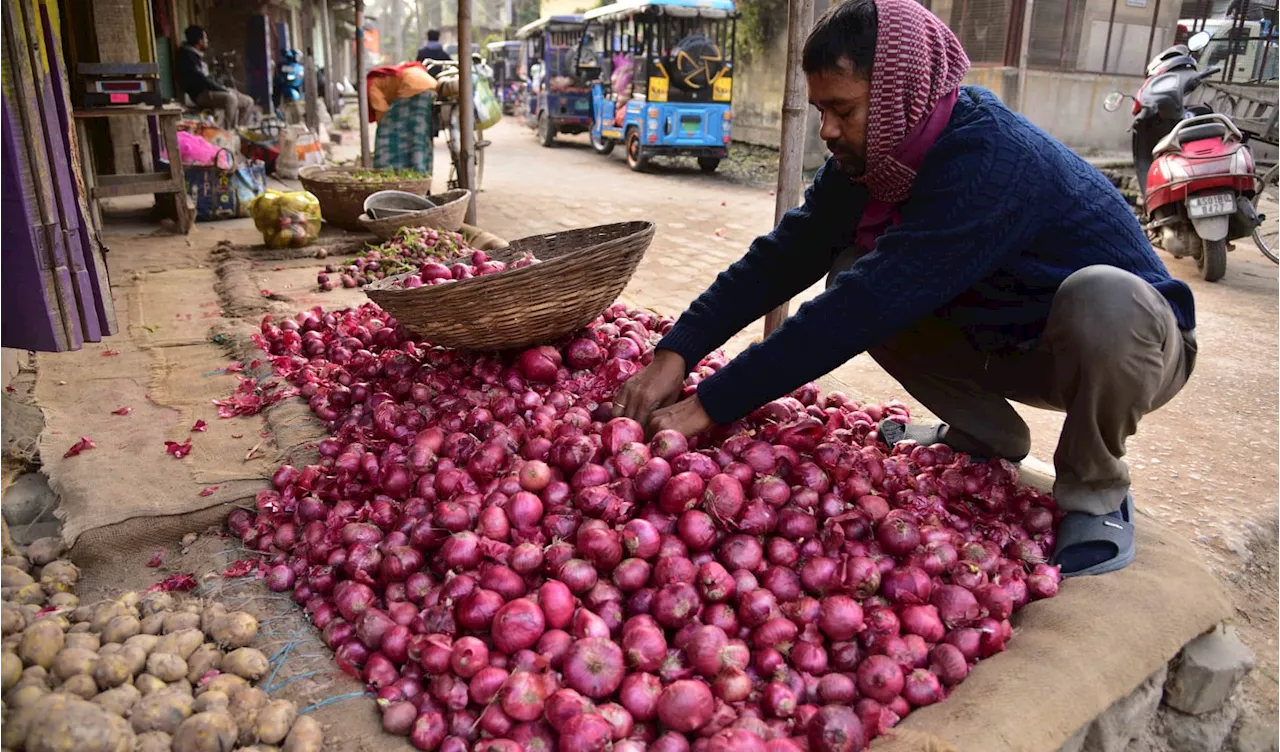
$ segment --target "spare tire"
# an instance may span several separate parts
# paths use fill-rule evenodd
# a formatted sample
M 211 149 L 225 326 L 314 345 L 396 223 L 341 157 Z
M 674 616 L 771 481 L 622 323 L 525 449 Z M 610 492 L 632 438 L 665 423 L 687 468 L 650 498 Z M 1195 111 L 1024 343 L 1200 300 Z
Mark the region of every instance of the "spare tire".
M 672 49 L 670 57 L 674 71 L 672 84 L 687 91 L 692 91 L 710 87 L 717 72 L 724 62 L 722 51 L 712 39 L 700 34 L 693 34 L 679 41 Z

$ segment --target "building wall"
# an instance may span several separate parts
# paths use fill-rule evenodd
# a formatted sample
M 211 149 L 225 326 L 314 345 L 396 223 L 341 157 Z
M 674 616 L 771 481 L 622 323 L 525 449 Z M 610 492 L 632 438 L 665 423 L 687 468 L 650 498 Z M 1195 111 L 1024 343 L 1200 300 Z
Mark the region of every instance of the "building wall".
M 1128 130 L 1132 119 L 1125 108 L 1115 113 L 1107 113 L 1101 105 L 1111 91 L 1135 92 L 1142 82 L 1141 77 L 1031 70 L 1027 71 L 1026 101 L 1022 107 L 1017 107 L 1017 69 L 1000 67 L 983 67 L 971 70 L 964 83 L 990 89 L 1012 107 L 1020 110 L 1028 119 L 1065 144 L 1079 150 L 1107 152 L 1129 152 L 1131 140 Z

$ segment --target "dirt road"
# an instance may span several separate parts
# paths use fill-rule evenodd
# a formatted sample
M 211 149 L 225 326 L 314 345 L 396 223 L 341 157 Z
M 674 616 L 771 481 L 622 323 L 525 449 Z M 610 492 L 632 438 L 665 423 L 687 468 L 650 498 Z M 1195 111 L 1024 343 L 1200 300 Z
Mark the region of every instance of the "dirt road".
M 1275 710 L 1277 687 L 1277 334 L 1277 269 L 1247 240 L 1230 253 L 1227 276 L 1218 284 L 1203 283 L 1192 260 L 1163 257 L 1171 272 L 1191 284 L 1197 303 L 1199 357 L 1195 372 L 1181 396 L 1145 420 L 1127 449 L 1140 513 L 1175 527 L 1198 544 L 1206 562 L 1224 579 L 1236 599 L 1238 624 L 1257 654 L 1261 671 L 1253 672 L 1250 694 Z M 594 154 L 584 137 L 562 138 L 550 150 L 538 146 L 532 134 L 509 119 L 489 132 L 479 224 L 507 238 L 571 227 L 642 218 L 658 223 L 656 239 L 626 292 L 629 300 L 675 316 L 758 236 L 772 228 L 774 198 L 768 190 L 700 174 L 691 160 L 655 165 L 647 175 L 629 172 L 619 151 L 607 158 Z M 904 391 L 865 354 L 832 373 L 827 385 L 866 399 L 908 398 Z M 1059 413 L 1018 407 L 1032 429 L 1034 457 L 1051 459 L 1063 418 Z M 736 352 L 761 334 L 759 322 L 728 344 Z M 926 413 L 913 403 L 913 415 Z

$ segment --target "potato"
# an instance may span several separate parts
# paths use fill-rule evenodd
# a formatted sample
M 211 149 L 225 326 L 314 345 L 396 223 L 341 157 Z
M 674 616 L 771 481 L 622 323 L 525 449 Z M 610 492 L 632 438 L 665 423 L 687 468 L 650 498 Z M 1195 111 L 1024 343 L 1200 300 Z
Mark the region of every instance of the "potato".
M 163 613 L 156 613 L 145 616 L 141 619 L 141 630 L 144 635 L 158 635 L 162 633 L 167 614 Z
M 79 623 L 83 622 L 87 623 L 91 621 L 96 610 L 97 606 L 82 605 L 76 608 L 71 616 L 73 622 Z
M 259 688 L 247 686 L 236 692 L 229 694 L 230 700 L 228 712 L 234 720 L 238 727 L 238 740 L 241 745 L 248 745 L 255 741 L 254 731 L 258 713 L 268 704 L 269 699 L 265 692 Z
M 82 648 L 65 648 L 57 654 L 52 665 L 52 672 L 58 679 L 65 681 L 76 675 L 87 674 L 91 675 L 98 661 L 98 653 Z
M 100 633 L 104 630 L 111 621 L 117 617 L 128 614 L 128 610 L 121 604 L 117 602 L 112 601 L 101 603 L 94 607 L 90 622 L 92 631 Z
M 124 645 L 119 652 L 119 655 L 125 658 L 128 671 L 131 676 L 141 673 L 146 665 L 148 654 L 140 645 Z
M 239 748 L 241 752 L 279 752 L 280 748 L 274 745 L 256 744 L 251 746 Z
M 120 716 L 113 716 L 95 704 L 71 698 L 64 707 L 49 709 L 34 721 L 28 733 L 25 748 L 27 752 L 128 752 L 133 749 L 134 735 Z
M 169 689 L 180 692 L 187 695 L 194 696 L 193 685 L 189 682 L 184 677 L 174 682 L 168 684 Z
M 137 688 L 128 684 L 124 684 L 118 687 L 101 692 L 91 698 L 92 702 L 117 715 L 126 716 L 141 698 L 141 694 Z
M 227 713 L 198 713 L 184 721 L 173 736 L 172 752 L 225 752 L 231 749 L 236 739 L 237 731 L 235 723 Z
M 223 654 L 213 643 L 205 643 L 194 652 L 187 660 L 188 670 L 187 679 L 195 684 L 209 671 L 219 669 Z
M 29 729 L 37 713 L 35 704 L 21 709 L 16 709 L 11 712 L 7 709 L 4 715 L 4 721 L 0 728 L 0 745 L 6 750 L 20 750 L 24 748 Z
M 99 636 L 94 633 L 68 633 L 64 639 L 64 650 L 72 648 L 76 648 L 90 650 L 96 653 L 101 646 Z
M 243 648 L 251 644 L 258 631 L 258 622 L 256 618 L 242 611 L 228 613 L 214 620 L 208 631 L 209 636 L 216 644 L 231 649 Z
M 172 682 L 185 677 L 188 671 L 188 664 L 180 657 L 172 654 L 152 652 L 147 658 L 146 665 L 147 672 L 166 682 Z
M 5 702 L 8 707 L 18 709 L 27 707 L 33 704 L 43 697 L 49 694 L 48 688 L 41 683 L 25 683 L 20 681 L 10 692 L 5 695 Z
M 143 696 L 149 695 L 153 692 L 165 689 L 169 686 L 157 677 L 145 673 L 137 676 L 134 681 L 134 684 Z
M 104 656 L 100 654 L 98 662 L 93 671 L 92 676 L 100 688 L 104 690 L 119 686 L 127 682 L 132 676 L 129 670 L 129 661 L 123 654 L 114 654 Z
M 30 560 L 23 556 L 11 555 L 3 557 L 0 561 L 0 565 L 13 567 L 25 572 L 30 573 L 32 566 Z
M 22 614 L 27 625 L 29 625 L 39 620 L 42 607 L 35 604 L 19 604 L 19 609 Z
M 0 691 L 7 692 L 17 684 L 23 672 L 23 667 L 22 660 L 14 653 L 6 651 L 0 654 L 0 675 L 2 675 L 2 682 Z
M 160 591 L 150 593 L 144 594 L 141 599 L 140 604 L 141 613 L 148 615 L 152 615 L 169 611 L 175 607 L 175 601 L 171 593 Z
M 99 694 L 98 688 L 92 676 L 88 674 L 80 674 L 71 677 L 67 680 L 59 687 L 59 691 L 77 696 L 86 700 L 90 700 Z
M 58 652 L 62 650 L 65 639 L 63 631 L 55 621 L 49 620 L 32 624 L 24 631 L 19 645 L 18 654 L 23 661 L 24 665 L 37 665 L 47 668 L 51 666 Z
M 139 607 L 142 601 L 142 597 L 138 592 L 130 591 L 122 594 L 117 600 L 123 605 L 132 613 L 136 615 L 140 615 L 139 611 Z
M 200 616 L 200 627 L 203 631 L 208 632 L 212 629 L 215 622 L 228 613 L 226 605 L 218 601 L 207 601 L 197 612 Z
M 75 611 L 79 604 L 79 597 L 73 593 L 67 592 L 58 592 L 50 596 L 47 604 L 61 610 Z
M 223 672 L 238 675 L 253 682 L 264 677 L 269 667 L 269 661 L 262 652 L 252 648 L 239 648 L 226 655 L 222 660 L 220 668 Z
M 188 629 L 162 636 L 151 652 L 171 653 L 179 656 L 185 660 L 204 642 L 204 636 L 198 629 Z
M 117 616 L 110 621 L 101 633 L 101 639 L 107 643 L 117 642 L 122 643 L 126 640 L 141 633 L 141 624 L 138 618 L 129 614 Z
M 248 686 L 248 682 L 241 677 L 227 673 L 220 673 L 212 678 L 200 688 L 202 692 L 213 691 L 220 691 L 226 694 L 230 697 L 234 698 L 235 694 Z
M 160 638 L 154 635 L 138 634 L 124 641 L 124 647 L 136 646 L 142 649 L 144 653 L 149 654 L 153 651 Z
M 189 629 L 199 629 L 201 625 L 201 616 L 198 614 L 183 612 L 174 611 L 166 613 L 162 632 L 166 634 Z
M 323 734 L 319 723 L 310 716 L 303 715 L 298 717 L 289 732 L 282 748 L 282 752 L 321 752 L 323 744 Z
M 43 684 L 47 687 L 50 686 L 48 670 L 41 666 L 33 665 L 24 669 L 20 681 L 35 682 Z
M 100 656 L 113 655 L 118 655 L 124 649 L 124 645 L 119 643 L 109 643 L 101 646 L 98 651 Z
M 22 631 L 25 626 L 25 618 L 18 608 L 16 603 L 6 603 L 0 610 L 0 634 L 7 636 Z
M 196 698 L 193 708 L 195 712 L 229 712 L 229 707 L 230 699 L 225 693 L 217 691 L 204 692 L 200 697 Z
M 20 588 L 12 595 L 13 599 L 22 604 L 44 606 L 46 599 L 46 593 L 43 587 L 39 584 L 33 583 Z
M 90 631 L 90 624 L 87 622 L 77 622 L 72 624 L 71 628 L 68 631 L 68 633 L 81 633 L 92 634 Z
M 297 707 L 293 702 L 286 700 L 273 700 L 258 712 L 254 727 L 254 735 L 257 741 L 269 744 L 278 744 L 284 740 L 297 716 Z
M 35 583 L 35 579 L 29 573 L 18 568 L 8 565 L 4 565 L 0 567 L 0 585 L 6 588 L 18 588 Z
M 192 716 L 193 708 L 193 698 L 172 690 L 162 690 L 142 698 L 134 708 L 130 716 L 133 730 L 137 733 L 143 733 L 151 731 L 162 731 L 172 735 L 186 719 Z
M 163 732 L 155 731 L 149 732 L 137 735 L 134 747 L 132 752 L 169 752 L 172 748 L 172 739 L 171 735 Z
M 11 652 L 16 654 L 21 643 L 22 633 L 16 633 L 11 635 L 3 637 L 0 641 L 0 651 L 7 652 Z
M 36 566 L 44 566 L 58 559 L 65 550 L 65 544 L 60 536 L 37 539 L 27 546 L 26 553 L 27 558 Z

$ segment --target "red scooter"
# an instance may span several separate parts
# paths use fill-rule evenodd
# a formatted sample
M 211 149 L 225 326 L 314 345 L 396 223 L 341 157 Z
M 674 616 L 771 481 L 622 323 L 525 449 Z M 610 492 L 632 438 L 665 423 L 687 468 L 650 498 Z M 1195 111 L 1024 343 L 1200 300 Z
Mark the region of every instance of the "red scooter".
M 1208 45 L 1209 33 L 1195 34 L 1186 44 L 1168 48 L 1148 64 L 1145 81 L 1133 98 L 1117 92 L 1107 96 L 1103 108 L 1114 113 L 1125 98 L 1133 99 L 1132 144 L 1137 175 L 1143 201 L 1145 227 L 1153 242 L 1177 258 L 1193 256 L 1205 281 L 1216 282 L 1225 275 L 1228 241 L 1250 237 L 1261 220 L 1251 200 L 1257 189 L 1253 158 L 1242 134 L 1229 117 L 1213 112 L 1204 105 L 1187 106 L 1184 99 L 1220 68 L 1199 71 L 1194 53 Z

